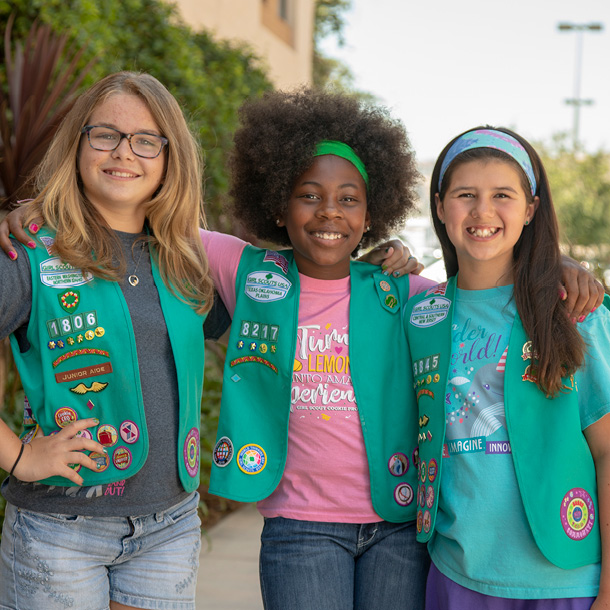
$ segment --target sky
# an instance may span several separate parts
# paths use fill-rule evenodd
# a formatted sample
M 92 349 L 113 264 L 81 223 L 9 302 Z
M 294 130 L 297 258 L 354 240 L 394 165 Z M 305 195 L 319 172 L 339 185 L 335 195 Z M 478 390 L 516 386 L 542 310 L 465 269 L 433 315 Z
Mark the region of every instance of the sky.
M 580 98 L 594 100 L 593 105 L 580 107 L 579 139 L 586 151 L 610 150 L 610 0 L 352 0 L 354 6 L 346 15 L 345 46 L 340 48 L 331 36 L 324 42 L 323 49 L 326 54 L 344 61 L 355 75 L 355 88 L 372 93 L 398 118 L 404 122 L 420 162 L 433 161 L 448 141 L 463 131 L 483 123 L 512 128 L 529 140 L 549 142 L 555 132 L 568 132 L 572 138 L 574 107 L 565 104 L 565 99 L 574 97 L 578 31 L 560 32 L 556 27 L 561 21 L 576 24 L 603 23 L 602 32 L 583 31 Z

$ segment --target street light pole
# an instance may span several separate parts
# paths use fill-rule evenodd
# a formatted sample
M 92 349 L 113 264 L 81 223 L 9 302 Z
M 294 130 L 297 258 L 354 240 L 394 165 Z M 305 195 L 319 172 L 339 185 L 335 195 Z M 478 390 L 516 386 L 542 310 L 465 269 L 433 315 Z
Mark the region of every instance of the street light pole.
M 573 149 L 576 150 L 578 145 L 579 137 L 580 107 L 584 105 L 589 105 L 593 104 L 593 99 L 581 99 L 580 95 L 581 83 L 581 76 L 583 49 L 583 35 L 585 31 L 599 32 L 603 30 L 603 24 L 599 23 L 580 24 L 566 23 L 560 23 L 557 28 L 561 31 L 576 31 L 576 52 L 574 78 L 574 89 L 573 98 L 566 99 L 564 103 L 574 106 L 573 127 Z

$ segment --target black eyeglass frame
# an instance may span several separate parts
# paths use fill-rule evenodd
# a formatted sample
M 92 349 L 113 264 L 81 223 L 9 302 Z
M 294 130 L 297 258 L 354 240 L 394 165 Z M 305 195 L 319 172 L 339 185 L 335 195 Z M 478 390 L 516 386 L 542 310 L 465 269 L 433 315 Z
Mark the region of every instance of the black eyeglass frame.
M 81 134 L 87 134 L 88 142 L 92 149 L 107 152 L 115 151 L 120 145 L 122 140 L 126 138 L 133 153 L 140 158 L 151 159 L 157 158 L 163 150 L 163 148 L 169 144 L 169 140 L 165 137 L 160 135 L 141 132 L 132 133 L 130 134 L 122 132 L 114 128 L 103 125 L 86 125 L 81 130 Z M 155 156 L 149 157 L 139 154 L 134 150 L 131 142 L 131 138 L 136 135 L 152 136 L 161 139 L 161 147 L 159 151 Z M 99 149 L 92 145 L 90 138 L 90 131 L 97 127 L 107 129 L 117 132 L 120 136 L 119 140 L 114 148 L 108 149 Z

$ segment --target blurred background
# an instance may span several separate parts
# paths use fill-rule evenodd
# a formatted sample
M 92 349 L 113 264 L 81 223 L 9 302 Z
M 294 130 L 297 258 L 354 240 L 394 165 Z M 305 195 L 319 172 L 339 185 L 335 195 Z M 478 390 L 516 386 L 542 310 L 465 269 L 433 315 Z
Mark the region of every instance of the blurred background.
M 227 198 L 226 158 L 242 101 L 272 88 L 289 89 L 303 85 L 337 88 L 388 107 L 405 124 L 418 157 L 422 177 L 420 206 L 399 235 L 426 266 L 424 275 L 441 281 L 445 273 L 427 213 L 429 178 L 436 157 L 452 136 L 480 124 L 510 127 L 524 136 L 541 151 L 550 179 L 559 216 L 563 249 L 610 286 L 610 81 L 605 70 L 610 60 L 610 3 L 598 0 L 540 2 L 519 0 L 503 3 L 475 0 L 425 2 L 410 0 L 100 0 L 0 0 L 0 218 L 20 199 L 33 195 L 28 180 L 76 94 L 104 75 L 123 69 L 147 71 L 163 82 L 179 100 L 205 154 L 206 213 L 210 228 L 248 237 L 247 227 L 235 226 L 223 211 Z M 228 502 L 206 496 L 210 456 L 215 438 L 224 354 L 222 345 L 207 346 L 205 395 L 202 405 L 202 512 L 205 524 L 233 507 Z M 19 431 L 24 397 L 7 342 L 0 343 L 0 415 Z

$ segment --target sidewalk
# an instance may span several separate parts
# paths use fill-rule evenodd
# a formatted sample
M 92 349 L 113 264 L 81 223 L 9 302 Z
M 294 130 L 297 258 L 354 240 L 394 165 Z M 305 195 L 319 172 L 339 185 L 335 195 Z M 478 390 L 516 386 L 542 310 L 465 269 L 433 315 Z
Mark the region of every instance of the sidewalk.
M 203 535 L 196 595 L 196 610 L 263 610 L 259 584 L 258 561 L 260 542 L 263 520 L 253 503 L 237 510 L 226 517 Z

